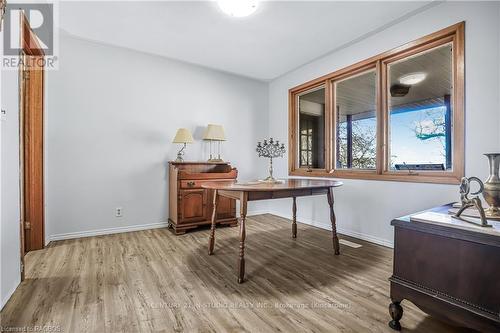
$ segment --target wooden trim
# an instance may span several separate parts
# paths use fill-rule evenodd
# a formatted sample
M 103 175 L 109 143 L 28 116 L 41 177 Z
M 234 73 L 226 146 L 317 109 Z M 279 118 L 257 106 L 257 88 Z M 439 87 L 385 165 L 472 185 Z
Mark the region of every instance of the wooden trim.
M 328 172 L 324 170 L 313 170 L 310 172 L 304 169 L 297 169 L 289 173 L 290 176 L 309 177 L 341 178 L 344 179 L 359 179 L 368 180 L 389 181 L 406 182 L 421 183 L 427 183 L 450 184 L 457 184 L 461 181 L 452 175 L 436 175 L 420 173 L 411 175 L 402 173 L 379 174 L 375 171 L 359 170 L 349 172 L 348 170 L 337 171 Z
M 37 39 L 30 27 L 25 15 L 21 11 L 20 16 L 20 35 L 22 48 L 21 55 L 24 61 L 19 69 L 20 117 L 20 161 L 21 213 L 21 243 L 23 247 L 20 252 L 23 259 L 25 252 L 44 248 L 45 242 L 44 212 L 44 88 L 45 73 L 42 48 L 29 47 L 36 44 L 29 44 L 34 40 L 37 44 Z
M 465 23 L 461 22 L 388 51 L 294 87 L 289 90 L 289 174 L 296 176 L 331 177 L 431 183 L 458 184 L 465 171 L 465 134 L 464 75 L 465 61 L 464 57 Z M 453 76 L 454 88 L 452 101 L 453 111 L 453 137 L 452 142 L 453 170 L 441 172 L 417 172 L 410 174 L 406 172 L 390 170 L 389 159 L 389 148 L 388 104 L 387 100 L 388 90 L 387 66 L 391 63 L 415 54 L 426 51 L 447 43 L 453 43 Z M 377 108 L 377 161 L 375 170 L 336 169 L 336 130 L 337 115 L 335 111 L 335 83 L 339 81 L 364 72 L 375 68 L 377 76 L 376 104 Z M 308 170 L 297 166 L 297 140 L 298 122 L 297 95 L 324 85 L 325 89 L 325 170 L 319 169 Z
M 385 57 L 381 59 L 384 63 L 391 63 L 399 61 L 420 53 L 428 51 L 446 44 L 448 43 L 452 43 L 454 39 L 454 36 L 444 36 L 443 38 L 437 39 L 425 44 L 416 46 L 412 48 L 390 56 Z
M 296 164 L 295 159 L 297 155 L 297 144 L 296 139 L 297 127 L 296 122 L 297 118 L 295 115 L 296 106 L 295 105 L 295 94 L 289 94 L 289 112 L 288 149 L 289 152 L 288 157 L 288 165 L 289 173 L 296 169 Z
M 465 157 L 464 148 L 465 143 L 464 122 L 464 115 L 465 111 L 464 100 L 464 51 L 463 38 L 464 30 L 462 25 L 462 29 L 457 30 L 455 35 L 451 36 L 444 36 L 444 38 L 434 40 L 426 45 L 416 46 L 410 50 L 403 52 L 404 56 L 397 54 L 393 57 L 387 58 L 382 61 L 382 73 L 387 74 L 387 66 L 391 63 L 419 53 L 427 51 L 452 42 L 453 55 L 452 59 L 453 63 L 453 85 L 454 89 L 453 94 L 453 132 L 452 149 L 453 167 L 452 171 L 436 172 L 416 172 L 411 175 L 405 172 L 390 170 L 388 160 L 390 153 L 390 148 L 388 144 L 389 136 L 389 129 L 386 128 L 384 134 L 387 145 L 386 146 L 384 159 L 385 163 L 385 167 L 382 173 L 388 175 L 408 178 L 410 181 L 414 179 L 418 181 L 423 177 L 428 178 L 435 178 L 437 183 L 444 182 L 436 180 L 443 177 L 447 180 L 451 179 L 453 184 L 458 184 L 465 173 L 464 162 Z M 384 115 L 388 118 L 388 111 L 387 98 L 382 98 L 385 102 L 382 110 Z M 384 85 L 385 91 L 383 96 L 387 96 L 387 78 L 385 78 Z M 384 123 L 388 128 L 388 121 L 385 119 Z
M 20 14 L 21 18 L 20 22 L 21 26 L 21 48 L 27 55 L 34 56 L 45 56 L 43 49 L 40 44 L 38 38 L 31 28 L 28 20 L 23 12 L 21 10 Z
M 383 111 L 385 106 L 386 99 L 381 96 L 387 96 L 387 85 L 385 84 L 386 80 L 387 73 L 381 69 L 382 65 L 380 59 L 376 65 L 377 77 L 378 81 L 377 82 L 376 101 L 377 109 L 376 111 L 377 115 L 377 147 L 376 154 L 381 158 L 377 158 L 376 165 L 376 169 L 378 174 L 382 174 L 383 170 L 387 167 L 387 158 L 386 149 L 388 140 L 387 139 L 387 114 Z
M 334 99 L 332 99 L 332 85 L 330 81 L 325 81 L 325 111 L 325 125 L 324 129 L 325 143 L 324 157 L 325 161 L 325 167 L 326 171 L 334 170 L 334 165 L 332 165 L 333 160 L 332 158 L 332 154 L 334 143 L 332 132 L 332 126 L 329 125 L 332 123 L 332 109 L 334 105 Z
M 329 80 L 329 85 L 331 93 L 332 102 L 331 103 L 332 108 L 328 111 L 331 113 L 331 119 L 332 119 L 330 131 L 332 134 L 331 141 L 332 139 L 331 147 L 331 151 L 329 155 L 331 158 L 331 168 L 328 170 L 330 174 L 336 169 L 337 165 L 337 152 L 339 151 L 338 144 L 338 129 L 336 125 L 338 121 L 338 109 L 335 102 L 336 100 L 336 94 L 335 83 L 333 80 Z
M 453 112 L 453 154 L 453 166 L 456 178 L 462 178 L 465 174 L 465 24 L 463 23 L 457 26 L 456 37 L 453 45 L 454 59 L 454 69 L 453 73 L 454 77 Z
M 341 73 L 341 74 L 336 76 L 329 80 L 336 82 L 342 81 L 350 78 L 356 76 L 361 75 L 374 69 L 376 69 L 376 62 L 371 61 L 373 62 L 363 63 L 359 66 L 354 66 L 351 71 L 345 73 Z
M 23 83 L 24 89 L 22 99 L 23 97 L 23 149 L 24 153 L 23 164 L 24 190 L 23 194 L 24 198 L 25 224 L 25 250 L 28 251 L 42 249 L 44 245 L 44 165 L 43 161 L 44 129 L 43 119 L 44 111 L 44 72 L 43 68 L 36 68 L 29 66 L 23 72 L 24 76 Z M 33 56 L 27 55 L 26 58 L 41 58 L 38 56 Z
M 25 211 L 24 207 L 25 203 L 24 196 L 24 176 L 24 126 L 20 125 L 24 123 L 24 102 L 25 82 L 24 77 L 25 65 L 24 67 L 26 55 L 21 51 L 19 56 L 23 61 L 20 62 L 18 70 L 18 83 L 19 87 L 18 91 L 19 109 L 19 169 L 19 186 L 20 196 L 19 200 L 20 204 L 20 218 L 19 222 L 20 226 L 20 247 L 21 269 L 21 281 L 24 281 L 25 277 L 25 232 L 24 228 L 25 216 Z M 20 35 L 22 36 L 22 31 Z
M 325 81 L 310 87 L 294 94 L 289 94 L 289 133 L 288 137 L 289 165 L 289 173 L 293 170 L 300 169 L 307 170 L 309 173 L 313 170 L 322 170 L 326 171 L 328 168 L 328 159 L 330 147 L 329 143 L 327 141 L 328 133 L 330 126 L 326 121 L 328 111 L 327 108 L 327 99 L 328 93 L 327 93 L 329 82 Z M 318 90 L 323 88 L 325 89 L 325 149 L 324 153 L 325 163 L 325 169 L 319 169 L 301 168 L 298 156 L 298 146 L 299 130 L 298 126 L 299 110 L 300 105 L 297 101 L 299 96 L 308 92 Z M 290 132 L 290 125 L 294 129 Z

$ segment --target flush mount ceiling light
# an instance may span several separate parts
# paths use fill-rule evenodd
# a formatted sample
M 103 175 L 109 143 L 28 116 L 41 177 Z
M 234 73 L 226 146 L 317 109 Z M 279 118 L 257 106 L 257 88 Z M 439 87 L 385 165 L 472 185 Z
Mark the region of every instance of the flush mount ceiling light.
M 257 10 L 258 2 L 257 0 L 218 0 L 217 2 L 220 9 L 226 14 L 233 17 L 244 17 L 248 16 L 252 14 Z
M 404 75 L 403 76 L 399 78 L 399 82 L 404 85 L 413 85 L 417 84 L 421 82 L 426 79 L 427 74 L 422 72 L 415 72 L 417 73 L 412 73 Z

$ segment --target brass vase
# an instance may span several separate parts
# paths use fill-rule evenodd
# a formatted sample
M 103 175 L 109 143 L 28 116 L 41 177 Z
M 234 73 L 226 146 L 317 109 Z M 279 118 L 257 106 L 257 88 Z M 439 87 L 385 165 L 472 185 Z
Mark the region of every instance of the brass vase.
M 500 153 L 489 153 L 484 155 L 488 157 L 489 163 L 490 173 L 488 178 L 484 184 L 484 188 L 483 193 L 484 198 L 490 207 L 486 211 L 486 215 L 491 217 L 500 218 L 500 179 L 499 175 L 500 163 Z

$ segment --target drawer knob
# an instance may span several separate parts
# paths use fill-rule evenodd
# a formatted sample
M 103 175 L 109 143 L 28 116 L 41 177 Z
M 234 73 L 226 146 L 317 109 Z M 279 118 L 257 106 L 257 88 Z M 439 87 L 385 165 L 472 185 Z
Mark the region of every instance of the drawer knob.
M 187 184 L 189 187 L 193 187 L 195 184 L 195 182 L 194 181 L 191 181 L 187 182 Z

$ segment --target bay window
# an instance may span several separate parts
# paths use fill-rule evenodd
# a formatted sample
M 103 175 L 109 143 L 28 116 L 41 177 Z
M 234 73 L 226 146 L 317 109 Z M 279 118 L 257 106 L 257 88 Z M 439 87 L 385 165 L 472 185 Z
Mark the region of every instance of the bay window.
M 289 90 L 289 171 L 291 175 L 446 183 L 458 183 L 464 172 L 464 23 L 460 23 L 348 67 L 303 84 Z

